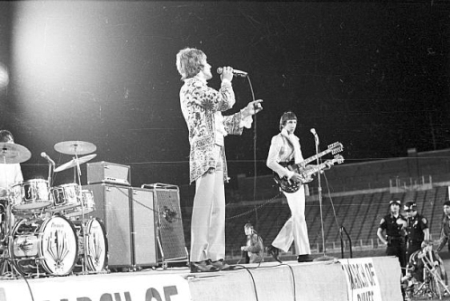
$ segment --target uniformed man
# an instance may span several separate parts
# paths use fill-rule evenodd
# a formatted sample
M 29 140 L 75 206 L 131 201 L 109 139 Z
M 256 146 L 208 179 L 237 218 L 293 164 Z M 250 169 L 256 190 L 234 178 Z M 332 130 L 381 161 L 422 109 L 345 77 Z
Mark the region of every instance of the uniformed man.
M 450 201 L 445 201 L 443 205 L 444 217 L 442 221 L 441 228 L 441 233 L 437 250 L 437 252 L 440 252 L 448 242 L 450 235 Z M 448 245 L 448 249 L 450 253 L 450 245 Z
M 382 218 L 377 232 L 377 235 L 383 244 L 387 245 L 386 255 L 391 256 L 395 256 L 399 258 L 400 263 L 402 270 L 403 275 L 405 274 L 406 260 L 405 255 L 406 251 L 405 236 L 406 232 L 405 230 L 407 225 L 406 218 L 400 214 L 401 202 L 398 198 L 389 202 L 390 213 Z M 385 235 L 383 235 L 383 231 L 386 231 Z
M 429 227 L 427 219 L 422 215 L 417 212 L 417 205 L 413 202 L 407 202 L 404 206 L 404 210 L 407 221 L 407 225 L 406 229 L 407 233 L 407 245 L 406 260 L 408 263 L 411 254 L 419 250 L 430 243 Z

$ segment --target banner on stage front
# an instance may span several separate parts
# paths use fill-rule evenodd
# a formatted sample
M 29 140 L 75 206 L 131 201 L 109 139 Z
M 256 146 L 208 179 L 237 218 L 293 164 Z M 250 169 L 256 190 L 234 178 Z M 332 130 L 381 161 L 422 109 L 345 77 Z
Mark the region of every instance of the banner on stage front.
M 355 301 L 382 301 L 380 287 L 377 275 L 371 258 L 358 258 L 356 259 L 341 259 L 339 260 L 345 273 L 347 281 L 350 300 Z

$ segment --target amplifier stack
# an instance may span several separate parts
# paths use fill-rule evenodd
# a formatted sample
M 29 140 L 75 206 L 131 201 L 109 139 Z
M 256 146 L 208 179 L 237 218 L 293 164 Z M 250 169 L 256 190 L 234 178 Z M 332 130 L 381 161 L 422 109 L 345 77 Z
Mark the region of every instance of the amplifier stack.
M 134 270 L 141 267 L 157 266 L 161 264 L 165 268 L 169 262 L 187 262 L 188 256 L 185 244 L 181 212 L 179 201 L 179 190 L 177 186 L 166 184 L 146 184 L 139 188 L 103 183 L 89 184 L 83 188 L 92 191 L 95 201 L 96 209 L 89 215 L 101 219 L 104 223 L 108 238 L 109 254 L 108 264 L 110 269 L 122 268 Z

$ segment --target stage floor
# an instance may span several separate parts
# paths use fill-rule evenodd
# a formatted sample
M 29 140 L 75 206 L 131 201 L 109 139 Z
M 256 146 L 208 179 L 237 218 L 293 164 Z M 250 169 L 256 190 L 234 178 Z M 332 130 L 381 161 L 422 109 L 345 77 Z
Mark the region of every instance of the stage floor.
M 401 296 L 399 287 L 391 284 L 398 280 L 393 272 L 398 270 L 395 265 L 396 261 L 388 256 L 381 259 L 373 258 L 298 263 L 294 261 L 288 261 L 281 264 L 277 262 L 267 262 L 260 264 L 249 264 L 237 265 L 234 270 L 205 273 L 190 273 L 189 267 L 176 267 L 148 269 L 132 272 L 123 272 L 30 279 L 13 279 L 0 281 L 0 301 L 138 301 L 142 300 L 149 301 L 212 301 L 231 300 L 236 301 L 265 300 L 269 301 L 298 300 L 358 300 L 348 298 L 352 294 L 358 294 L 362 296 L 375 296 L 374 300 L 402 300 L 395 297 Z M 350 279 L 364 279 L 357 288 L 350 289 Z

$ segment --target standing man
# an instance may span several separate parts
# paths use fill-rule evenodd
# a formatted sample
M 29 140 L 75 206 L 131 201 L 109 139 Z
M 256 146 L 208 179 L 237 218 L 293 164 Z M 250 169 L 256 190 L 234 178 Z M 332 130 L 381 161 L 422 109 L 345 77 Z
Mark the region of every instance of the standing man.
M 251 116 L 262 110 L 261 100 L 252 101 L 238 113 L 228 116 L 223 116 L 222 112 L 231 109 L 235 103 L 235 95 L 232 87 L 233 71 L 232 67 L 224 67 L 221 76 L 221 87 L 218 91 L 207 86 L 207 81 L 212 78 L 211 68 L 203 51 L 193 48 L 186 48 L 179 51 L 176 60 L 177 69 L 184 83 L 180 91 L 180 101 L 181 109 L 189 131 L 190 153 L 190 183 L 196 182 L 196 191 L 194 199 L 191 226 L 191 250 L 190 254 L 191 272 L 205 272 L 230 269 L 229 265 L 224 262 L 225 252 L 225 204 L 224 181 L 228 180 L 227 168 L 224 145 L 224 137 L 230 134 L 241 135 L 244 126 L 250 127 L 251 121 Z
M 272 255 L 274 259 L 280 262 L 279 255 L 280 250 L 287 252 L 294 241 L 298 262 L 311 261 L 310 254 L 310 248 L 306 221 L 305 218 L 305 196 L 304 185 L 300 185 L 298 190 L 292 193 L 283 191 L 291 211 L 291 216 L 286 222 L 281 230 L 268 249 L 268 253 Z M 301 151 L 299 139 L 294 133 L 297 125 L 297 116 L 292 112 L 286 112 L 281 116 L 279 128 L 281 132 L 272 138 L 266 165 L 277 174 L 281 178 L 285 177 L 291 181 L 302 184 L 302 177 L 297 173 L 288 169 L 285 165 L 289 162 L 297 164 L 304 160 Z
M 406 229 L 407 233 L 407 243 L 406 262 L 410 262 L 409 261 L 411 254 L 420 249 L 424 246 L 430 244 L 429 237 L 429 228 L 427 219 L 422 215 L 417 213 L 417 205 L 413 202 L 407 202 L 404 206 L 404 210 L 407 221 L 407 225 Z
M 443 209 L 444 215 L 441 226 L 441 233 L 437 250 L 437 252 L 439 252 L 444 248 L 448 241 L 450 236 L 450 201 L 445 201 L 443 205 Z M 448 249 L 450 253 L 450 245 L 448 245 Z
M 386 255 L 391 256 L 395 256 L 399 258 L 400 263 L 402 270 L 403 275 L 405 275 L 406 260 L 405 256 L 406 252 L 405 235 L 405 231 L 407 224 L 406 219 L 400 213 L 401 201 L 398 199 L 394 200 L 391 200 L 389 204 L 390 213 L 382 218 L 377 232 L 377 235 L 383 244 L 387 245 Z M 386 231 L 385 236 L 383 235 L 383 231 Z

